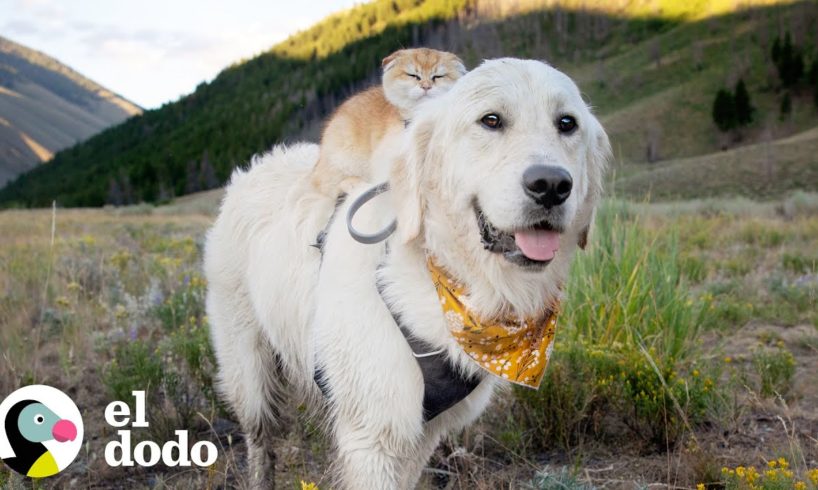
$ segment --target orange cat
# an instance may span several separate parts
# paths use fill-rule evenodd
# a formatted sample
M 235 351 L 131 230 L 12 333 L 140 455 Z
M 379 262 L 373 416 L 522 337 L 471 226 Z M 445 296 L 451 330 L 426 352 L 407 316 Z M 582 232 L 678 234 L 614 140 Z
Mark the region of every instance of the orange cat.
M 388 131 L 401 130 L 411 119 L 413 111 L 421 101 L 447 91 L 466 71 L 462 61 L 452 53 L 423 48 L 396 51 L 382 61 L 383 74 L 382 85 L 371 88 L 352 97 L 342 104 L 329 119 L 322 134 L 320 156 L 312 175 L 313 184 L 323 193 L 334 196 L 342 192 L 347 192 L 359 180 L 370 180 L 372 176 L 372 156 Z

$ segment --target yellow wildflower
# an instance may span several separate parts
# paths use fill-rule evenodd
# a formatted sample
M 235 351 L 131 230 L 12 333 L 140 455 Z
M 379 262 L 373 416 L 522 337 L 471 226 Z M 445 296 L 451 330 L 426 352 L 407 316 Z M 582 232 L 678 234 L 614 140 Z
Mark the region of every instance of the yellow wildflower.
M 301 489 L 304 490 L 319 490 L 317 485 L 315 483 L 311 482 L 308 483 L 302 480 L 301 481 Z
M 705 490 L 705 485 L 702 483 L 698 483 L 696 486 L 696 490 Z
M 789 468 L 789 464 L 787 460 L 784 458 L 782 457 L 777 460 L 781 468 L 785 469 Z
M 797 481 L 794 486 L 795 490 L 806 490 L 806 483 L 802 481 Z
M 758 479 L 759 475 L 755 467 L 751 466 L 747 468 L 747 474 L 746 478 L 748 483 L 752 484 Z
M 818 468 L 808 470 L 807 475 L 808 477 L 812 483 L 814 485 L 818 486 Z
M 729 356 L 727 356 L 724 358 L 724 362 L 727 363 L 731 363 L 733 359 Z
M 766 464 L 771 468 L 775 468 L 777 465 L 777 461 L 775 460 L 771 460 Z

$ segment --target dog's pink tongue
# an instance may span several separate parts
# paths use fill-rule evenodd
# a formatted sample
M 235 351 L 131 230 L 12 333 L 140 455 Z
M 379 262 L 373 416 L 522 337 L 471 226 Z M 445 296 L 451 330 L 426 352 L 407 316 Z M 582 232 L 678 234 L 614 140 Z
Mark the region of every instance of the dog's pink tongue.
M 532 260 L 539 261 L 547 261 L 553 259 L 559 247 L 559 233 L 554 231 L 542 230 L 527 230 L 515 232 L 515 243 L 526 257 Z

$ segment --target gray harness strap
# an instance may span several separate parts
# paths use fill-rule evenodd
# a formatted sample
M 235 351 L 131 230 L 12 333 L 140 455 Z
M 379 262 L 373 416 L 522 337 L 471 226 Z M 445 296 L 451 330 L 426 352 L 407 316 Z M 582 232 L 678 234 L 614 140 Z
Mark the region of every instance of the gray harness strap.
M 400 314 L 392 310 L 388 303 L 384 300 L 386 306 L 407 342 L 421 370 L 424 382 L 423 415 L 425 421 L 430 421 L 468 396 L 481 382 L 482 378 L 474 375 L 467 378 L 457 371 L 449 360 L 445 351 L 434 351 L 434 347 L 413 336 L 405 324 Z M 376 286 L 383 301 L 384 283 L 377 282 Z

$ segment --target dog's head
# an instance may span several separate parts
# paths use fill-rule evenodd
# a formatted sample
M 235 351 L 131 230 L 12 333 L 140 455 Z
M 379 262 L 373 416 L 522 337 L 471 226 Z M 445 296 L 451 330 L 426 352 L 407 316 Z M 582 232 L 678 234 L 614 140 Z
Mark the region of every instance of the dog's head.
M 419 238 L 436 255 L 456 254 L 477 266 L 489 264 L 506 271 L 536 273 L 547 269 L 550 263 L 569 257 L 577 245 L 584 246 L 601 189 L 604 168 L 611 154 L 609 141 L 602 127 L 582 99 L 577 87 L 569 77 L 544 63 L 530 60 L 500 59 L 486 62 L 459 80 L 451 91 L 421 107 L 410 129 L 404 154 L 393 164 L 391 178 L 398 209 L 398 230 L 402 241 L 409 242 Z

